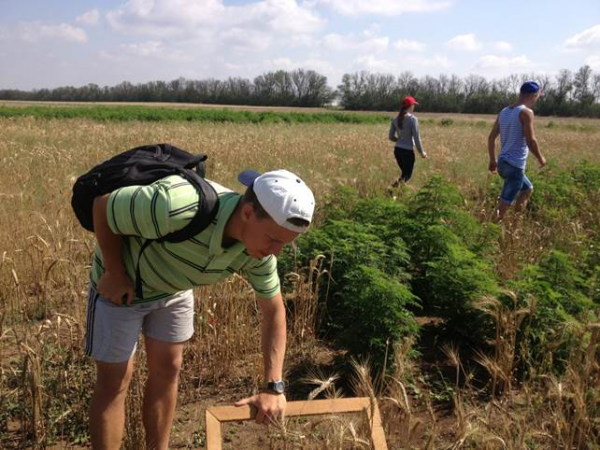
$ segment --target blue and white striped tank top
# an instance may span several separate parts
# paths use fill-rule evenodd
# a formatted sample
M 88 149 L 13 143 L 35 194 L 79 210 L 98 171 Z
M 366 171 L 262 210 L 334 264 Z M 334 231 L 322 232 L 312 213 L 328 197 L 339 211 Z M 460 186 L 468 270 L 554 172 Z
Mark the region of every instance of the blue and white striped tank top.
M 513 108 L 505 107 L 499 114 L 500 137 L 501 143 L 501 150 L 499 158 L 518 168 L 525 169 L 529 151 L 523 130 L 523 126 L 520 117 L 520 113 L 526 106 L 520 105 Z

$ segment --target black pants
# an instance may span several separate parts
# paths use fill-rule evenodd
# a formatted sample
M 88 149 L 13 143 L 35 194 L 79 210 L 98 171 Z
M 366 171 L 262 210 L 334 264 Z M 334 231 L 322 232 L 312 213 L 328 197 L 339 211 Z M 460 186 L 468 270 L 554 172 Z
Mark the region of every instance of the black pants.
M 413 149 L 409 150 L 397 147 L 395 147 L 394 152 L 395 157 L 401 172 L 400 180 L 407 182 L 412 176 L 415 160 L 415 154 Z

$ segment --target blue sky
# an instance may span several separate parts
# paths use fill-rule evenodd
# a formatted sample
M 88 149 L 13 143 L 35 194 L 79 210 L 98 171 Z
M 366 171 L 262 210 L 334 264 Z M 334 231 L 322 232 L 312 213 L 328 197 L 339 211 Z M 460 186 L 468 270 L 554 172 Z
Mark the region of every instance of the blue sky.
M 0 88 L 28 89 L 86 84 L 113 85 L 123 81 L 140 82 L 184 77 L 192 79 L 238 77 L 250 78 L 270 70 L 302 68 L 313 69 L 327 76 L 331 86 L 337 85 L 343 74 L 363 70 L 397 75 L 408 70 L 417 76 L 447 74 L 478 74 L 492 79 L 515 73 L 555 74 L 561 69 L 575 70 L 587 63 L 600 74 L 600 0 L 547 1 L 401 0 L 110 0 L 0 0 Z

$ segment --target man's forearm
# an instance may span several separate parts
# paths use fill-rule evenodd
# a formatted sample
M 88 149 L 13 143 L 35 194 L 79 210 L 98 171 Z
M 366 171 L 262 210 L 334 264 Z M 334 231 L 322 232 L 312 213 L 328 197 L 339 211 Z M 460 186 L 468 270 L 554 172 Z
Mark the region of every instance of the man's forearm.
M 270 299 L 257 298 L 262 317 L 262 329 L 261 341 L 263 350 L 265 382 L 280 381 L 283 377 L 283 367 L 286 343 L 286 312 L 281 294 L 277 294 L 274 298 Z M 272 424 L 283 417 L 286 405 L 286 397 L 279 392 L 262 391 L 257 394 L 236 403 L 236 407 L 251 404 L 257 407 L 256 423 Z
M 499 119 L 497 118 L 488 136 L 488 147 L 489 159 L 490 163 L 496 163 L 496 140 L 500 134 L 500 130 Z
M 102 256 L 106 271 L 118 272 L 125 271 L 121 256 L 122 245 L 122 241 L 120 236 L 113 233 L 108 224 L 107 217 L 107 204 L 109 195 L 108 194 L 96 198 L 94 202 L 93 209 L 94 230 L 98 244 L 102 253 Z
M 286 314 L 285 309 L 281 295 L 271 300 L 261 300 L 264 302 L 268 302 L 268 306 L 264 306 L 262 309 L 263 318 L 262 323 L 262 347 L 264 362 L 264 368 L 265 382 L 283 379 L 283 368 L 285 355 L 286 341 Z
M 539 148 L 538 144 L 536 139 L 529 141 L 528 140 L 527 144 L 530 150 L 538 160 L 542 160 L 542 155 L 539 149 Z
M 496 146 L 495 139 L 493 140 L 488 140 L 488 146 L 489 160 L 491 161 L 495 161 L 496 157 Z

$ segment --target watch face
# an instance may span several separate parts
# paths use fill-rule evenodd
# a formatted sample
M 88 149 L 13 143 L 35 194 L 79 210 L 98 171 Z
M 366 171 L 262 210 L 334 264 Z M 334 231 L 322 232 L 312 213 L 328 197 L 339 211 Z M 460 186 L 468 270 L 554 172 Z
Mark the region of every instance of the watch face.
M 280 394 L 284 393 L 285 389 L 285 382 L 281 380 L 277 381 L 276 381 L 268 383 L 268 388 L 273 391 Z

